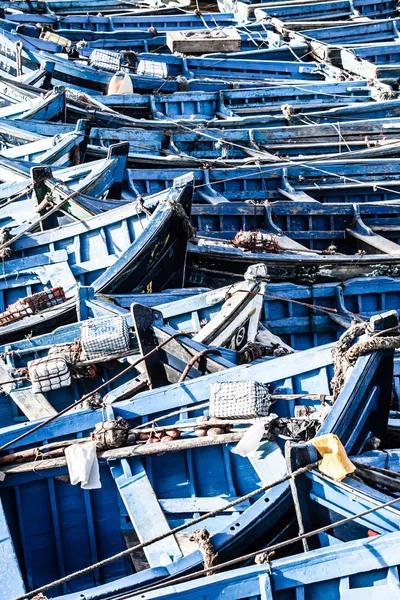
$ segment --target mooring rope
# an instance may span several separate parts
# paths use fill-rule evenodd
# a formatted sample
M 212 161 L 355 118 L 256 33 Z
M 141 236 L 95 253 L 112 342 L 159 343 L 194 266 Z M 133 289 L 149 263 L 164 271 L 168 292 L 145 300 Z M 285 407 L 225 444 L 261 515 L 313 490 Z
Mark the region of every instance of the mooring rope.
M 148 546 L 195 525 L 205 520 L 213 517 L 228 509 L 254 497 L 294 478 L 309 471 L 319 465 L 317 461 L 284 476 L 274 482 L 254 490 L 226 504 L 219 508 L 204 514 L 166 532 L 118 553 L 82 569 L 29 592 L 14 599 L 17 600 L 25 600 L 54 587 L 68 582 L 82 575 L 90 573 L 94 570 L 104 566 L 129 555 L 136 551 L 144 548 Z

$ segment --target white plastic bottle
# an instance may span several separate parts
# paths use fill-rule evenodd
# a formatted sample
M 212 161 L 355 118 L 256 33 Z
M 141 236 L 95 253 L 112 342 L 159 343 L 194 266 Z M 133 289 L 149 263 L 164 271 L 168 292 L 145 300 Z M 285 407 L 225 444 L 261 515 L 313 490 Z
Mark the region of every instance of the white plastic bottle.
M 133 94 L 133 86 L 132 81 L 129 74 L 125 73 L 121 71 L 116 72 L 110 80 L 107 95 L 124 94 Z

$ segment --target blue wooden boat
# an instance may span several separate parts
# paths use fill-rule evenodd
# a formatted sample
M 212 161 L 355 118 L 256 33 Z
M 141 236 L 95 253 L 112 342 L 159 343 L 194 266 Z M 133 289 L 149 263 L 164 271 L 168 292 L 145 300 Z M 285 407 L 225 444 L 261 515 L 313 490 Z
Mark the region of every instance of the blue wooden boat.
M 101 196 L 109 190 L 116 199 L 121 192 L 121 185 L 124 175 L 126 161 L 127 147 L 122 144 L 110 148 L 107 158 L 85 164 L 53 169 L 57 180 L 53 179 L 50 191 L 53 203 L 60 205 L 61 210 L 53 218 L 53 225 L 67 222 L 100 212 L 85 207 L 93 202 L 88 199 L 78 198 L 77 194 L 92 194 Z M 65 142 L 64 140 L 32 163 L 3 156 L 0 160 L 0 196 L 3 202 L 0 218 L 2 225 L 8 228 L 15 235 L 19 233 L 32 231 L 38 226 L 41 215 L 45 209 L 36 210 L 46 194 L 43 188 L 45 181 L 52 177 L 53 173 L 50 167 L 37 167 L 40 161 L 50 160 L 59 161 L 65 152 Z M 40 189 L 36 189 L 35 197 L 30 193 L 32 180 L 32 174 L 37 185 L 42 182 L 43 195 L 37 200 Z M 66 140 L 67 146 L 71 142 Z M 74 198 L 70 197 L 73 192 Z
M 160 0 L 151 0 L 129 1 L 119 0 L 117 5 L 112 5 L 106 0 L 89 0 L 83 4 L 78 0 L 35 0 L 31 1 L 19 0 L 14 0 L 12 6 L 14 10 L 30 13 L 31 15 L 36 14 L 77 15 L 81 14 L 86 15 L 91 12 L 104 14 L 111 13 L 120 13 L 126 11 L 135 14 L 148 13 L 152 14 L 152 12 L 164 14 L 174 14 L 182 7 L 189 5 L 182 0 L 175 3 L 173 1 L 165 3 Z M 6 1 L 1 1 L 0 7 L 3 11 L 10 8 L 10 3 Z
M 377 100 L 390 98 L 391 92 L 389 86 L 380 91 L 376 88 L 369 86 L 367 81 L 332 83 L 322 82 L 317 84 L 312 83 L 293 86 L 283 83 L 276 86 L 242 90 L 223 90 L 219 93 L 198 93 L 184 92 L 167 95 L 127 95 L 93 96 L 94 101 L 99 101 L 105 106 L 133 117 L 142 117 L 136 126 L 143 127 L 174 127 L 176 120 L 187 120 L 183 124 L 188 127 L 198 126 L 202 119 L 212 120 L 208 127 L 249 127 L 253 124 L 264 124 L 268 126 L 278 126 L 292 124 L 304 125 L 311 122 L 348 121 L 357 118 L 369 118 L 368 113 L 374 118 L 398 116 L 399 100 L 393 100 L 382 102 Z M 148 119 L 163 120 L 163 123 L 152 124 L 142 118 Z M 363 117 L 362 110 L 368 115 Z M 307 111 L 312 114 L 307 118 Z
M 32 347 L 38 348 L 43 346 L 50 349 L 56 342 L 59 335 L 66 342 L 72 342 L 79 336 L 80 328 L 79 323 L 88 319 L 124 315 L 130 327 L 134 326 L 130 316 L 130 306 L 134 301 L 150 307 L 167 304 L 168 306 L 182 300 L 194 301 L 194 297 L 210 290 L 202 288 L 167 289 L 157 293 L 117 295 L 95 295 L 93 288 L 82 286 L 77 288 L 75 296 L 58 305 L 52 306 L 50 310 L 45 309 L 23 316 L 19 315 L 16 319 L 8 324 L 2 323 L 0 334 L 1 343 L 5 346 L 12 342 L 16 342 L 15 348 L 26 349 L 23 339 L 27 337 L 34 340 Z M 29 360 L 34 359 L 36 349 Z M 55 333 L 47 335 L 49 331 Z M 179 302 L 176 310 L 179 311 Z M 78 325 L 74 324 L 77 319 Z M 220 309 L 219 305 L 215 310 Z
M 243 53 L 247 55 L 247 58 L 254 59 L 266 57 L 270 57 L 269 60 L 285 60 L 289 61 L 304 57 L 307 53 L 309 48 L 308 44 L 304 43 L 299 43 L 287 44 L 276 40 L 273 36 L 272 32 L 268 30 L 264 31 L 246 32 L 246 29 L 236 29 L 241 39 L 241 51 L 224 54 L 222 52 L 192 53 L 195 54 L 201 54 L 205 57 L 238 56 Z M 155 36 L 120 40 L 118 39 L 100 39 L 87 42 L 85 46 L 79 49 L 80 55 L 88 57 L 95 47 L 115 51 L 129 50 L 138 53 L 155 53 L 164 55 L 173 53 L 167 44 L 167 33 L 160 33 Z M 17 30 L 19 34 L 33 35 L 34 31 L 25 26 L 20 25 Z M 146 35 L 144 31 L 143 36 Z
M 130 75 L 134 90 L 151 92 L 162 87 L 164 92 L 178 91 L 182 89 L 211 90 L 227 89 L 230 82 L 238 81 L 242 86 L 260 85 L 290 76 L 295 81 L 322 81 L 337 78 L 339 71 L 334 66 L 311 62 L 304 65 L 294 62 L 257 61 L 253 60 L 238 62 L 234 60 L 196 59 L 182 59 L 178 57 L 165 55 L 161 56 L 142 54 L 141 60 L 150 62 L 141 75 L 131 70 Z M 43 60 L 55 63 L 52 80 L 54 84 L 63 85 L 89 92 L 94 91 L 106 94 L 112 76 L 119 68 L 109 71 L 95 68 L 78 60 L 68 60 L 68 56 L 59 54 L 56 44 L 7 32 L 3 30 L 0 34 L 0 69 L 15 74 L 17 61 L 21 60 L 23 71 L 35 71 Z M 153 65 L 161 59 L 162 65 Z M 139 62 L 139 66 L 148 64 Z M 179 79 L 185 77 L 185 82 Z M 49 49 L 44 51 L 41 47 Z
M 159 314 L 146 307 L 140 306 L 141 312 L 150 317 L 147 327 L 139 327 L 135 318 L 136 312 L 127 325 L 135 323 L 134 329 L 130 329 L 130 343 L 128 348 L 118 351 L 104 350 L 95 357 L 86 357 L 83 351 L 77 350 L 70 372 L 72 376 L 70 384 L 57 389 L 39 392 L 28 379 L 17 386 L 13 384 L 14 374 L 28 371 L 30 362 L 39 359 L 46 361 L 55 359 L 54 348 L 76 348 L 76 342 L 81 338 L 84 327 L 101 327 L 104 322 L 104 317 L 108 317 L 107 326 L 113 328 L 112 318 L 116 316 L 128 317 L 115 306 L 110 306 L 108 310 L 102 309 L 102 319 L 95 318 L 84 324 L 80 323 L 64 326 L 52 334 L 46 334 L 35 338 L 34 346 L 28 348 L 23 342 L 2 346 L 5 351 L 4 358 L 0 360 L 0 379 L 4 384 L 4 396 L 1 402 L 1 426 L 6 427 L 25 420 L 34 421 L 38 419 L 51 417 L 72 404 L 85 394 L 93 392 L 105 381 L 111 380 L 105 395 L 96 396 L 98 400 L 113 403 L 122 399 L 131 398 L 144 389 L 158 387 L 179 381 L 183 374 L 185 379 L 190 379 L 221 371 L 237 364 L 236 348 L 225 349 L 218 343 L 219 333 L 216 328 L 206 344 L 188 336 L 183 333 L 164 346 L 158 357 L 157 376 L 151 366 L 146 364 L 146 370 L 132 370 L 129 374 L 123 373 L 127 366 L 137 359 L 145 341 L 146 333 L 151 332 L 156 340 L 165 341 L 173 330 L 164 323 Z M 208 357 L 185 372 L 186 363 L 200 353 Z M 235 340 L 240 326 L 228 323 L 225 327 Z M 248 335 L 240 335 L 242 347 L 246 346 Z M 209 344 L 219 347 L 210 351 Z M 85 406 L 93 407 L 90 402 Z
M 206 205 L 197 207 L 197 228 L 196 239 L 190 242 L 188 250 L 188 269 L 194 276 L 189 275 L 188 280 L 192 282 L 203 275 L 204 285 L 214 286 L 216 281 L 228 283 L 245 272 L 250 263 L 263 262 L 267 267 L 268 273 L 272 280 L 341 280 L 362 275 L 372 276 L 386 267 L 389 275 L 392 268 L 397 270 L 400 256 L 399 235 L 399 215 L 396 206 L 384 203 L 359 205 L 307 202 L 305 198 L 297 202 L 278 202 L 263 207 L 265 218 L 264 222 L 258 221 L 257 207 L 242 204 L 239 209 L 221 203 L 212 208 Z M 256 241 L 257 234 L 245 234 L 246 229 L 258 233 L 260 242 Z M 266 246 L 261 240 L 263 233 Z
M 332 46 L 387 42 L 395 41 L 398 37 L 397 30 L 399 19 L 390 19 L 374 20 L 358 23 L 331 21 L 300 21 L 284 22 L 278 19 L 272 18 L 271 23 L 278 32 L 287 34 L 290 39 L 295 39 L 299 41 L 312 38 L 312 43 L 313 47 L 318 46 L 317 42 L 324 43 Z M 257 18 L 262 18 L 266 16 L 261 9 L 256 9 L 256 14 Z
M 105 317 L 123 316 L 130 331 L 130 348 L 109 354 L 105 350 L 89 363 L 80 351 L 76 352 L 71 383 L 63 388 L 37 395 L 29 381 L 21 382 L 18 387 L 6 385 L 3 391 L 0 427 L 8 426 L 27 418 L 33 420 L 55 414 L 86 393 L 96 389 L 102 383 L 125 369 L 126 365 L 142 347 L 149 327 L 138 324 L 136 313 L 125 310 L 115 303 L 115 295 L 109 298 L 93 295 L 93 289 L 79 288 L 78 297 L 44 310 L 14 321 L 2 314 L 2 326 L 0 331 L 4 359 L 0 360 L 0 380 L 13 380 L 15 374 L 26 370 L 31 360 L 53 358 L 54 347 L 75 346 L 76 340 L 82 337 L 83 328 L 88 326 L 87 318 L 91 327 L 100 326 Z M 237 292 L 232 300 L 224 302 L 223 291 L 217 306 L 213 305 L 211 310 L 203 309 L 202 324 L 195 319 L 194 311 L 189 317 L 186 307 L 186 322 L 192 321 L 192 331 L 200 330 L 189 338 L 183 335 L 178 342 L 171 342 L 159 356 L 160 363 L 170 364 L 162 378 L 159 371 L 157 375 L 157 385 L 176 382 L 182 374 L 186 363 L 182 362 L 203 351 L 210 345 L 219 347 L 215 357 L 209 352 L 211 362 L 194 366 L 187 374 L 189 378 L 216 371 L 237 364 L 236 352 L 240 352 L 248 342 L 253 343 L 257 333 L 263 302 L 261 297 L 266 283 L 249 275 L 248 279 L 237 286 Z M 175 317 L 184 331 L 183 315 L 178 313 L 183 299 L 187 299 L 183 293 L 178 301 L 170 302 L 171 294 L 160 293 L 157 297 L 150 293 L 147 304 L 153 306 L 157 299 L 167 303 L 155 308 L 155 314 L 153 338 L 162 341 L 166 324 Z M 107 402 L 113 402 L 133 396 L 144 388 L 154 386 L 155 376 L 149 366 L 145 378 L 136 371 L 118 381 L 115 386 L 108 386 L 106 397 Z M 37 333 L 36 337 L 29 336 L 29 342 L 19 338 L 28 331 Z M 143 298 L 137 294 L 128 296 L 130 303 Z M 78 323 L 66 324 L 59 328 L 60 323 L 71 321 L 78 316 Z M 46 333 L 49 328 L 57 322 L 57 328 L 53 333 Z M 13 314 L 12 309 L 8 308 L 7 313 L 10 318 Z M 190 298 L 190 304 L 196 305 L 194 298 Z M 154 315 L 150 312 L 150 324 Z M 148 310 L 141 305 L 142 312 Z M 205 324 L 205 313 L 209 317 Z M 164 311 L 169 318 L 163 318 Z M 12 337 L 18 341 L 11 343 Z
M 63 118 L 66 111 L 65 96 L 65 92 L 63 88 L 57 87 L 52 91 L 47 93 L 44 98 L 33 98 L 25 102 L 21 102 L 0 108 L 0 119 L 6 119 L 11 121 L 15 119 L 21 119 L 23 120 L 32 118 L 45 121 L 52 120 L 58 120 Z
M 311 593 L 317 598 L 328 595 L 333 600 L 340 600 L 346 592 L 372 599 L 382 593 L 387 598 L 396 598 L 399 592 L 399 581 L 397 573 L 400 560 L 397 549 L 400 538 L 398 532 L 382 536 L 358 540 L 335 546 L 329 546 L 303 554 L 272 560 L 268 564 L 245 567 L 199 579 L 167 586 L 152 592 L 143 591 L 139 596 L 144 600 L 208 600 L 224 598 L 231 600 L 246 600 L 250 596 L 253 600 L 275 599 L 280 600 L 287 597 Z M 125 600 L 133 600 L 137 595 L 128 595 Z M 350 589 L 349 581 L 354 581 Z
M 237 17 L 232 13 L 204 13 L 200 16 L 195 14 L 176 14 L 173 19 L 167 15 L 133 16 L 128 14 L 107 16 L 93 15 L 72 15 L 68 16 L 42 15 L 23 13 L 6 13 L 6 20 L 12 22 L 15 30 L 16 24 L 39 25 L 51 28 L 63 36 L 68 30 L 71 36 L 76 32 L 77 36 L 82 36 L 82 31 L 92 32 L 94 39 L 100 39 L 103 34 L 112 34 L 118 38 L 118 34 L 125 33 L 127 38 L 133 38 L 137 32 L 140 36 L 154 37 L 154 30 L 161 32 L 171 30 L 179 31 L 186 30 L 196 30 L 207 29 L 211 27 L 229 27 L 238 25 Z M 253 27 L 249 30 L 262 31 L 263 27 Z M 273 30 L 267 24 L 264 29 Z M 75 41 L 80 41 L 83 37 L 76 37 Z
M 374 120 L 369 120 L 360 125 L 356 121 L 353 128 L 347 129 L 348 123 L 341 127 L 339 137 L 335 127 L 325 125 L 288 127 L 283 132 L 281 128 L 234 129 L 225 131 L 215 129 L 211 132 L 205 129 L 184 133 L 180 131 L 146 130 L 122 128 L 118 129 L 91 128 L 89 156 L 98 158 L 104 155 L 110 145 L 117 142 L 129 142 L 128 165 L 136 168 L 175 167 L 197 167 L 202 164 L 207 167 L 212 162 L 214 167 L 232 167 L 257 163 L 275 163 L 279 160 L 288 160 L 303 162 L 306 155 L 308 161 L 320 157 L 324 159 L 362 158 L 369 159 L 400 156 L 400 131 L 393 122 L 382 133 L 380 137 L 375 134 L 382 126 Z M 345 130 L 353 133 L 346 137 Z M 390 128 L 394 134 L 391 139 Z
M 269 52 L 273 53 L 274 51 L 265 50 L 260 53 L 265 57 L 258 61 L 248 61 L 246 56 L 239 62 L 229 58 L 229 54 L 219 60 L 215 58 L 193 58 L 189 57 L 185 58 L 173 55 L 158 56 L 152 53 L 148 54 L 144 53 L 139 55 L 139 60 L 147 60 L 165 64 L 167 68 L 168 76 L 184 76 L 189 79 L 212 78 L 236 78 L 249 80 L 256 79 L 260 80 L 267 79 L 317 80 L 332 79 L 337 78 L 339 71 L 331 70 L 326 66 L 321 64 L 310 62 L 299 64 L 296 54 L 292 55 L 292 60 L 286 61 L 275 61 L 269 58 Z
M 294 490 L 300 533 L 310 533 L 316 529 L 331 526 L 327 531 L 311 535 L 303 543 L 310 549 L 305 553 L 274 560 L 263 566 L 254 565 L 200 579 L 190 579 L 180 584 L 171 582 L 168 586 L 151 591 L 142 590 L 140 596 L 148 600 L 176 600 L 180 598 L 206 599 L 227 597 L 233 600 L 272 598 L 285 598 L 310 593 L 317 598 L 327 595 L 334 599 L 362 596 L 373 599 L 381 594 L 389 598 L 396 598 L 400 591 L 398 572 L 399 557 L 395 554 L 395 546 L 398 542 L 400 513 L 397 505 L 381 508 L 382 504 L 392 501 L 398 492 L 399 454 L 398 450 L 381 451 L 375 450 L 351 457 L 357 468 L 355 472 L 357 480 L 350 476 L 339 483 L 314 469 L 295 479 Z M 292 470 L 308 464 L 318 458 L 315 448 L 303 445 L 291 448 L 290 459 Z M 333 527 L 334 523 L 347 518 L 352 520 L 338 527 Z M 370 514 L 358 516 L 372 509 Z M 127 594 L 126 599 L 135 597 Z
M 282 128 L 240 128 L 228 130 L 214 130 L 198 129 L 194 132 L 171 131 L 124 128 L 115 129 L 99 127 L 92 127 L 90 131 L 90 146 L 88 151 L 90 156 L 100 156 L 114 143 L 129 142 L 128 160 L 131 166 L 165 157 L 172 165 L 175 158 L 182 164 L 195 166 L 201 161 L 214 161 L 218 164 L 234 165 L 236 161 L 250 161 L 252 158 L 274 162 L 283 157 L 303 161 L 305 155 L 310 159 L 323 155 L 327 158 L 338 158 L 342 155 L 347 156 L 358 156 L 358 152 L 362 152 L 365 158 L 373 158 L 375 154 L 370 150 L 374 149 L 378 152 L 397 152 L 396 147 L 400 134 L 400 119 L 373 119 L 364 121 L 351 121 L 341 124 L 339 136 L 336 125 L 307 125 Z M 27 124 L 17 121 L 11 130 L 0 123 L 0 131 L 12 144 L 19 144 L 28 140 L 43 140 L 45 136 L 35 133 L 43 124 L 31 121 Z M 66 134 L 74 129 L 72 125 L 55 124 L 45 130 L 46 135 L 56 134 L 57 130 Z
M 273 45 L 266 37 L 262 37 L 256 32 L 255 34 L 247 33 L 241 33 L 241 51 L 223 52 L 193 53 L 186 58 L 191 58 L 196 72 L 203 73 L 209 61 L 204 64 L 193 60 L 193 56 L 201 57 L 205 59 L 216 58 L 249 60 L 270 61 L 301 62 L 304 57 L 309 58 L 309 46 L 304 43 L 283 44 L 278 46 Z M 87 43 L 83 48 L 79 48 L 79 56 L 88 59 L 95 48 L 107 49 L 116 52 L 126 50 L 133 51 L 138 54 L 138 59 L 142 59 L 141 55 L 152 54 L 152 61 L 156 56 L 165 57 L 175 55 L 169 48 L 164 34 L 151 39 L 132 40 L 131 42 L 114 40 L 91 42 Z M 212 49 L 211 43 L 208 48 Z
M 194 202 L 216 204 L 229 201 L 235 202 L 252 200 L 256 203 L 279 200 L 292 200 L 305 202 L 338 203 L 377 203 L 383 201 L 395 202 L 398 198 L 399 186 L 399 159 L 389 159 L 362 161 L 348 159 L 344 161 L 311 161 L 298 165 L 281 161 L 276 164 L 257 167 L 240 167 L 229 169 L 192 169 L 195 185 Z M 188 173 L 183 169 L 167 169 L 157 170 L 127 169 L 124 198 L 134 200 L 138 196 L 161 191 L 172 185 L 173 179 Z
M 38 233 L 21 235 L 10 244 L 11 251 L 10 262 L 4 266 L 6 274 L 3 283 L 3 310 L 18 299 L 42 290 L 46 281 L 41 265 L 45 265 L 48 257 L 54 255 L 54 262 L 63 262 L 66 280 L 65 291 L 67 298 L 74 294 L 77 281 L 81 284 L 93 284 L 97 291 L 140 291 L 182 285 L 187 236 L 184 232 L 185 220 L 176 214 L 174 202 L 181 204 L 190 213 L 191 187 L 175 188 L 154 197 L 145 202 L 145 214 L 138 204 L 130 203 L 90 218 L 85 218 L 77 222 Z M 21 269 L 30 267 L 32 278 L 18 277 L 17 266 Z M 78 198 L 78 207 L 90 206 L 89 197 Z M 70 192 L 67 187 L 64 197 L 69 198 Z M 62 189 L 59 183 L 57 189 L 61 193 Z
M 258 15 L 271 18 L 275 17 L 283 21 L 320 21 L 331 20 L 344 21 L 354 19 L 361 16 L 371 19 L 393 18 L 398 16 L 396 3 L 390 0 L 377 4 L 370 0 L 366 2 L 359 0 L 352 2 L 345 0 L 335 0 L 329 3 L 324 1 L 312 0 L 305 3 L 281 0 L 272 2 L 268 0 L 258 3 L 247 0 L 240 0 L 235 4 L 229 0 L 220 0 L 218 4 L 221 11 L 235 10 L 241 16 L 249 18 L 254 16 L 255 9 L 259 9 Z
M 63 135 L 57 135 L 51 138 L 42 136 L 42 139 L 15 145 L 11 148 L 9 143 L 0 142 L 0 156 L 10 159 L 17 160 L 22 160 L 38 164 L 49 164 L 55 167 L 65 167 L 80 163 L 84 160 L 87 146 L 89 129 L 88 122 L 80 120 L 72 131 Z M 16 138 L 15 136 L 20 136 L 21 130 L 6 125 L 7 138 L 10 139 L 21 141 L 20 137 Z
M 179 287 L 182 283 L 187 236 L 184 232 L 186 220 L 174 203 L 181 205 L 190 215 L 192 190 L 191 186 L 183 186 L 177 181 L 174 187 L 147 200 L 144 205 L 145 213 L 138 203 L 129 203 L 97 215 L 38 233 L 21 235 L 10 243 L 11 257 L 14 264 L 37 255 L 61 251 L 67 254 L 68 263 L 75 279 L 82 285 L 93 285 L 96 291 L 111 292 L 125 291 L 129 292 L 174 287 Z M 14 274 L 15 283 L 10 297 L 6 288 L 3 300 L 4 309 L 16 299 L 31 294 L 24 281 Z M 82 196 L 74 199 L 83 207 L 94 205 L 99 201 Z M 68 187 L 63 193 L 62 187 L 57 185 L 58 192 L 67 199 L 71 193 Z
M 126 457 L 101 466 L 103 487 L 95 492 L 85 492 L 59 479 L 66 472 L 61 461 L 55 470 L 47 469 L 46 458 L 33 464 L 2 466 L 8 474 L 0 486 L 5 519 L 15 536 L 23 530 L 24 563 L 19 557 L 22 546 L 14 545 L 13 578 L 0 583 L 9 595 L 24 594 L 23 574 L 29 574 L 27 586 L 31 589 L 91 563 L 126 548 L 122 535 L 132 523 L 140 540 L 152 539 L 155 532 L 165 531 L 193 517 L 193 512 L 204 512 L 225 502 L 277 478 L 286 471 L 283 457 L 277 443 L 265 442 L 255 458 L 243 459 L 232 453 L 233 445 L 219 444 L 214 445 L 148 458 L 142 463 L 139 457 Z M 264 362 L 245 367 L 238 367 L 184 383 L 143 393 L 135 397 L 135 402 L 123 401 L 113 406 L 113 417 L 124 416 L 132 426 L 175 409 L 193 408 L 209 398 L 209 386 L 214 381 L 251 380 L 270 384 L 273 393 L 329 394 L 328 382 L 331 376 L 331 350 L 329 346 L 273 360 L 266 370 Z M 358 449 L 372 433 L 378 436 L 385 430 L 390 391 L 392 354 L 373 353 L 360 359 L 319 433 L 331 431 L 340 436 L 348 452 Z M 52 595 L 66 595 L 71 600 L 83 595 L 90 599 L 105 597 L 128 591 L 152 582 L 200 568 L 204 557 L 192 544 L 185 557 L 179 545 L 182 538 L 171 537 L 161 547 L 149 546 L 145 553 L 150 569 L 132 575 L 132 563 L 121 561 L 106 566 L 97 574 L 92 573 L 51 590 Z M 251 545 L 260 540 L 265 544 L 276 537 L 287 517 L 291 502 L 287 484 L 283 483 L 233 512 L 212 519 L 204 525 L 212 533 L 211 540 L 222 561 L 243 553 Z M 20 442 L 24 445 L 57 440 L 66 435 L 71 438 L 79 431 L 87 431 L 104 418 L 100 410 L 81 410 L 59 418 L 54 426 L 45 426 Z M 40 563 L 30 551 L 30 526 L 34 520 L 40 531 L 43 551 Z M 365 402 L 379 377 L 380 385 L 377 401 L 381 407 L 380 416 L 365 409 Z M 50 500 L 59 518 L 56 539 L 53 526 L 39 527 L 51 514 L 43 508 Z M 294 415 L 295 402 L 274 403 L 274 411 L 280 415 Z M 21 430 L 15 426 L 0 431 L 0 444 L 13 440 Z M 90 501 L 90 530 L 88 526 L 88 512 L 69 509 L 73 497 L 78 508 L 85 495 Z M 151 521 L 145 520 L 138 499 L 149 513 L 150 500 L 144 489 L 148 489 L 152 497 Z M 17 509 L 14 498 L 16 484 L 22 500 Z M 105 539 L 106 530 L 113 540 L 112 544 L 101 545 L 99 541 Z M 318 402 L 300 399 L 295 403 L 318 406 Z M 102 536 L 96 536 L 98 517 L 102 524 Z M 12 548 L 12 535 L 8 534 L 3 543 Z M 77 538 L 79 534 L 80 553 L 68 550 L 76 547 Z M 188 414 L 179 423 L 194 422 Z M 193 506 L 193 500 L 201 498 L 204 504 Z M 347 426 L 350 417 L 353 424 L 351 435 Z M 62 556 L 55 548 L 62 543 Z M 361 393 L 360 378 L 366 383 Z M 272 460 L 275 473 L 268 471 Z M 17 442 L 9 446 L 19 451 Z M 33 502 L 32 492 L 41 503 Z M 118 506 L 123 506 L 123 520 Z M 204 467 L 212 464 L 212 472 Z M 71 528 L 69 515 L 75 525 Z M 33 427 L 29 423 L 24 432 Z M 369 433 L 364 433 L 367 422 Z

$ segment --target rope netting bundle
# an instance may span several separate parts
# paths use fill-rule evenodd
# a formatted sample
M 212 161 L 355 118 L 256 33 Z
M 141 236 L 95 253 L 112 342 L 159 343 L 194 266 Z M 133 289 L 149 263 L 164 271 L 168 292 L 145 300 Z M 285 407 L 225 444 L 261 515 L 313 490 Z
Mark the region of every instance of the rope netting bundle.
M 107 450 L 124 446 L 127 441 L 129 434 L 129 425 L 123 418 L 118 418 L 115 420 L 109 420 L 97 423 L 91 437 L 95 441 L 97 450 Z
M 174 211 L 179 219 L 182 220 L 182 227 L 189 240 L 195 236 L 195 230 L 191 224 L 189 218 L 184 209 L 182 205 L 178 202 L 170 200 L 167 203 L 170 209 Z
M 351 327 L 342 334 L 332 352 L 334 361 L 334 376 L 331 382 L 331 386 L 334 402 L 340 393 L 346 380 L 346 375 L 349 368 L 355 365 L 358 358 L 374 351 L 385 350 L 395 350 L 400 348 L 399 321 L 397 311 L 390 311 L 387 313 L 371 318 L 369 322 L 359 322 L 353 321 Z M 385 324 L 391 325 L 386 329 L 379 328 L 379 324 Z M 357 343 L 353 343 L 358 339 L 356 338 L 361 338 Z
M 276 237 L 268 233 L 264 233 L 259 231 L 239 231 L 236 235 L 232 242 L 235 247 L 240 248 L 254 252 L 262 252 L 279 253 L 279 245 Z

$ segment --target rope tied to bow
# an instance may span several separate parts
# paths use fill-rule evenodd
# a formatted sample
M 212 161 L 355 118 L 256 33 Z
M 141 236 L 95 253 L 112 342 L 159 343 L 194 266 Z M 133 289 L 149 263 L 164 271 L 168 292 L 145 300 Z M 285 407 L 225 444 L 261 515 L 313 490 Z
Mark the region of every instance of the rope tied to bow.
M 400 348 L 400 338 L 397 327 L 382 331 L 372 332 L 369 322 L 359 322 L 353 321 L 351 327 L 342 334 L 332 351 L 334 363 L 334 376 L 331 382 L 331 386 L 333 395 L 333 402 L 337 399 L 345 382 L 347 370 L 355 364 L 358 358 L 375 351 L 384 350 L 395 350 Z M 367 334 L 371 336 L 360 340 L 354 345 L 356 339 Z
M 185 211 L 183 207 L 180 203 L 175 201 L 171 200 L 167 201 L 167 205 L 171 210 L 175 212 L 176 216 L 182 221 L 183 230 L 189 240 L 195 236 L 195 230 L 191 224 L 188 216 Z
M 205 529 L 196 529 L 190 537 L 190 541 L 197 543 L 201 552 L 203 556 L 203 563 L 205 569 L 209 569 L 214 566 L 218 564 L 218 553 L 215 552 L 213 545 L 210 539 L 210 533 Z M 206 575 L 211 575 L 215 573 L 213 571 L 209 571 Z
M 5 245 L 12 237 L 9 228 L 5 227 L 1 228 L 0 229 L 0 259 L 4 259 L 10 256 L 11 254 L 11 249 L 10 247 Z
M 281 108 L 283 116 L 290 124 L 290 122 L 295 113 L 295 110 L 293 106 L 289 104 L 284 104 Z

